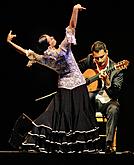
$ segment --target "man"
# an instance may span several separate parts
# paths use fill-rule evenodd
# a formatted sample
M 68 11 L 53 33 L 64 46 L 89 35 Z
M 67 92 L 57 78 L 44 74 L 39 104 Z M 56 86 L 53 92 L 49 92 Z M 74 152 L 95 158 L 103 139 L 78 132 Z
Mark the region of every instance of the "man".
M 90 97 L 91 97 L 95 110 L 101 112 L 107 118 L 106 127 L 106 146 L 105 153 L 115 153 L 115 152 L 112 147 L 112 145 L 114 137 L 115 130 L 117 126 L 117 124 L 119 113 L 119 109 L 120 105 L 118 99 L 119 99 L 119 95 L 122 88 L 123 80 L 123 72 L 120 70 L 124 69 L 117 66 L 128 64 L 126 60 L 123 60 L 123 62 L 119 63 L 119 65 L 109 58 L 107 49 L 106 44 L 100 41 L 96 41 L 91 47 L 91 54 L 90 54 L 85 58 L 79 61 L 79 66 L 81 70 L 87 81 L 87 85 L 89 92 Z

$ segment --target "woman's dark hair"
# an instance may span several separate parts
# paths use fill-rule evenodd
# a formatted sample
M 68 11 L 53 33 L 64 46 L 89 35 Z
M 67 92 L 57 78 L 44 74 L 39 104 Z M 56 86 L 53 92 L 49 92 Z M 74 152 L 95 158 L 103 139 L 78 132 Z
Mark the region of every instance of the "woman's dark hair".
M 91 47 L 91 52 L 96 51 L 94 52 L 99 52 L 100 50 L 104 50 L 105 53 L 107 50 L 106 44 L 101 41 L 96 41 L 96 43 L 95 41 Z
M 38 40 L 36 48 L 37 50 L 36 49 L 37 53 L 42 54 L 43 54 L 46 49 L 47 51 L 47 49 L 49 45 L 45 36 L 46 35 L 41 35 Z

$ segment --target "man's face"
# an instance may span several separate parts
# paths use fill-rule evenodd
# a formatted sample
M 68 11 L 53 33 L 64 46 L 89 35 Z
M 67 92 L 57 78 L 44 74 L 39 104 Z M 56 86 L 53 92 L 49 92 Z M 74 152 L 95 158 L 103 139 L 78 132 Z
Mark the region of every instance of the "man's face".
M 108 55 L 108 51 L 105 52 L 103 49 L 98 52 L 93 51 L 93 57 L 96 63 L 100 66 L 102 66 L 106 63 Z

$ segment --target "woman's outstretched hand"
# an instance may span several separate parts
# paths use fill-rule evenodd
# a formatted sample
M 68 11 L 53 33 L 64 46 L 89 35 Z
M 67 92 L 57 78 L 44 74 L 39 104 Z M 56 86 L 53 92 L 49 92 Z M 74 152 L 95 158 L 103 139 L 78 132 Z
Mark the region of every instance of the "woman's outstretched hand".
M 82 5 L 78 4 L 74 6 L 74 8 L 80 10 L 81 11 L 82 10 L 86 10 L 86 8 L 81 6 Z
M 12 30 L 11 29 L 7 36 L 7 42 L 13 41 L 11 40 L 17 36 L 14 34 L 12 34 Z

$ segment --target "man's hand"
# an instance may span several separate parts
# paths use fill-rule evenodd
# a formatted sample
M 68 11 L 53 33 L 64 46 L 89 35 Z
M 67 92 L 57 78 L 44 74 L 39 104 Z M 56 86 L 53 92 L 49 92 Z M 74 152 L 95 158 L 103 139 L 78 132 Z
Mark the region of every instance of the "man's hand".
M 109 76 L 106 72 L 102 70 L 103 71 L 100 71 L 99 79 L 100 77 L 104 82 L 107 87 L 109 87 L 111 84 L 109 77 Z

